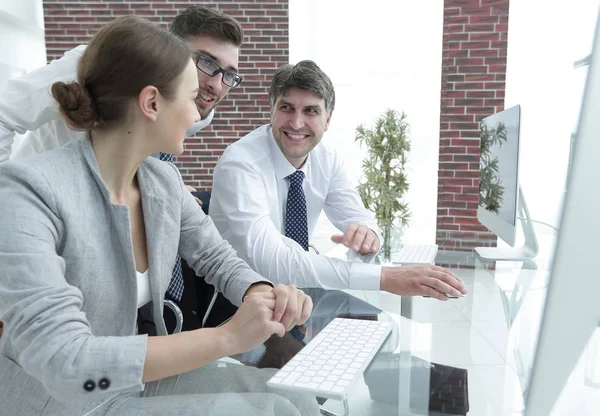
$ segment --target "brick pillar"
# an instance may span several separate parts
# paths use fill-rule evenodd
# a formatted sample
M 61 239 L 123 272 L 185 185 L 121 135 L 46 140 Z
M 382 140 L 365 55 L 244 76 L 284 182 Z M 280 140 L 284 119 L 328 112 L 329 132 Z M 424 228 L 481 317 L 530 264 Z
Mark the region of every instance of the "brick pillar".
M 289 43 L 288 0 L 262 0 L 240 3 L 229 0 L 209 0 L 201 3 L 218 9 L 239 20 L 246 33 L 240 56 L 240 72 L 245 78 L 240 87 L 231 91 L 219 106 L 212 124 L 196 136 L 187 140 L 185 153 L 175 159 L 185 182 L 200 189 L 210 188 L 212 184 L 212 172 L 217 160 L 227 145 L 269 120 L 268 90 L 271 78 L 276 68 L 289 61 Z M 134 14 L 144 17 L 168 27 L 173 17 L 187 6 L 199 3 L 191 0 L 161 0 L 106 2 L 87 0 L 65 3 L 60 0 L 43 0 L 48 61 L 61 57 L 66 51 L 78 45 L 86 43 L 93 34 L 106 23 L 121 15 Z
M 477 221 L 479 162 L 479 123 L 482 118 L 504 109 L 509 0 L 444 0 L 444 12 L 439 164 L 436 242 L 442 250 L 469 251 L 476 246 L 496 246 L 496 237 Z

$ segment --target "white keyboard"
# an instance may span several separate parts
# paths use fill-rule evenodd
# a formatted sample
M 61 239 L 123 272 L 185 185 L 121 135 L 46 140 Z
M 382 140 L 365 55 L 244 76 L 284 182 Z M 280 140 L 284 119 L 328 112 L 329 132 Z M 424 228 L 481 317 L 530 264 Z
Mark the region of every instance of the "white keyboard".
M 393 263 L 396 263 L 404 265 L 417 264 L 434 264 L 438 249 L 438 245 L 422 245 L 406 244 L 396 253 L 392 254 Z
M 353 384 L 362 374 L 381 346 L 391 330 L 391 323 L 374 321 L 337 318 L 332 321 L 312 340 L 268 381 L 267 385 L 273 388 L 297 392 L 302 391 L 311 393 L 319 397 L 344 400 L 348 391 Z

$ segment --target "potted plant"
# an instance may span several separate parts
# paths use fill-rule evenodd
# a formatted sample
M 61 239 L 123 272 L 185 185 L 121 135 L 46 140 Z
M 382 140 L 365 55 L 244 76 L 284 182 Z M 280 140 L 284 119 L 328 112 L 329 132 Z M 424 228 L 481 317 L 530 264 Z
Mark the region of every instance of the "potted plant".
M 357 189 L 365 207 L 375 213 L 376 220 L 383 233 L 384 240 L 382 250 L 385 261 L 389 261 L 391 256 L 393 228 L 397 226 L 407 226 L 411 215 L 407 203 L 402 201 L 403 196 L 409 187 L 406 172 L 407 155 L 410 150 L 409 131 L 409 125 L 406 121 L 407 116 L 403 111 L 400 115 L 396 110 L 388 109 L 376 120 L 374 129 L 368 129 L 361 125 L 357 126 L 355 141 L 367 146 L 368 155 L 363 161 L 364 182 L 358 185 Z

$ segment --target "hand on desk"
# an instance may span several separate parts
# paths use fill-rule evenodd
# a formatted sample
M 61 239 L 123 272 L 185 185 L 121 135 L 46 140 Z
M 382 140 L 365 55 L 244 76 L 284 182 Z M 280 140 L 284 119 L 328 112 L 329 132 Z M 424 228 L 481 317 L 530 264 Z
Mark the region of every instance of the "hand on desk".
M 409 296 L 427 296 L 442 300 L 447 300 L 449 296 L 460 296 L 467 293 L 462 280 L 452 272 L 444 268 L 433 265 L 416 265 L 414 266 L 390 267 L 383 267 L 381 274 L 381 289 L 394 294 Z
M 357 223 L 353 224 L 350 224 L 343 235 L 335 235 L 331 237 L 332 241 L 339 244 L 343 244 L 347 247 L 363 255 L 375 253 L 379 250 L 380 242 L 378 237 L 375 232 L 368 227 Z
M 273 334 L 283 337 L 287 331 L 295 326 L 304 324 L 311 314 L 313 305 L 310 297 L 292 285 L 279 284 L 274 287 L 263 283 L 259 283 L 251 286 L 246 293 L 242 304 L 231 320 L 221 327 L 226 331 L 236 353 L 249 351 L 266 341 Z

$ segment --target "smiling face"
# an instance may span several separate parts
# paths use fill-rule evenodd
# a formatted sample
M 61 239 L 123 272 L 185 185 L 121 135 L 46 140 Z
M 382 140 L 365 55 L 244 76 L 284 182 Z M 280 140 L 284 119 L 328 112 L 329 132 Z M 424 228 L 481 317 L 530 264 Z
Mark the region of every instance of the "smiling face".
M 229 71 L 238 72 L 239 48 L 233 44 L 226 41 L 219 40 L 210 35 L 200 35 L 186 40 L 187 45 L 194 55 L 201 54 L 213 60 L 222 68 Z M 204 120 L 220 101 L 224 99 L 231 88 L 222 83 L 223 74 L 219 73 L 213 78 L 196 68 L 197 75 L 199 86 L 199 92 L 196 100 L 196 104 L 198 111 Z
M 303 165 L 309 153 L 321 140 L 324 133 L 327 129 L 331 118 L 331 112 L 326 110 L 324 99 L 313 92 L 295 88 L 291 88 L 276 99 L 271 115 L 271 121 L 272 129 L 275 140 L 285 157 L 294 167 L 299 168 Z
M 158 140 L 162 141 L 160 147 L 161 151 L 178 155 L 183 153 L 184 148 L 185 132 L 192 124 L 200 119 L 196 104 L 196 99 L 198 92 L 198 80 L 196 74 L 196 68 L 191 58 L 189 63 L 176 80 L 177 86 L 175 94 L 170 100 L 161 96 L 161 102 L 160 123 L 153 128 L 154 134 Z

